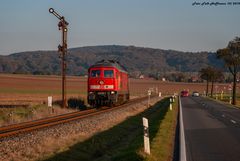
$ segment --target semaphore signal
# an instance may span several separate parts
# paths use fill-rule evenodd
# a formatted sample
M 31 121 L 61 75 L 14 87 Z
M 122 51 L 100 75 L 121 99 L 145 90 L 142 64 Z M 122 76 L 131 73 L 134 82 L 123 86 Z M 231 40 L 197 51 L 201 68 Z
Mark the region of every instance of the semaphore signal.
M 53 8 L 50 8 L 49 11 L 51 13 L 55 16 L 60 20 L 58 24 L 58 29 L 62 31 L 62 45 L 59 45 L 58 48 L 58 52 L 63 53 L 60 56 L 60 57 L 62 60 L 62 106 L 64 109 L 67 105 L 66 98 L 66 69 L 67 63 L 66 65 L 66 60 L 65 56 L 67 52 L 67 34 L 68 30 L 67 27 L 69 23 L 65 20 L 64 16 L 60 16 Z

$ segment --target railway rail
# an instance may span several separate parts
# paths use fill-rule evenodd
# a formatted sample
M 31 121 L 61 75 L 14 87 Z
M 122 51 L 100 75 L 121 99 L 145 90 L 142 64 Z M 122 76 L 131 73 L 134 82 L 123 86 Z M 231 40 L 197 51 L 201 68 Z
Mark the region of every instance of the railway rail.
M 32 131 L 48 127 L 65 123 L 72 121 L 77 120 L 88 117 L 96 115 L 103 113 L 121 108 L 124 108 L 132 104 L 134 104 L 141 101 L 147 100 L 148 97 L 140 97 L 142 98 L 138 98 L 131 100 L 125 104 L 118 106 L 110 108 L 108 108 L 104 107 L 99 109 L 92 109 L 81 111 L 74 112 L 56 116 L 46 118 L 42 119 L 25 122 L 6 126 L 0 127 L 0 139 L 5 137 L 9 137 L 15 135 Z

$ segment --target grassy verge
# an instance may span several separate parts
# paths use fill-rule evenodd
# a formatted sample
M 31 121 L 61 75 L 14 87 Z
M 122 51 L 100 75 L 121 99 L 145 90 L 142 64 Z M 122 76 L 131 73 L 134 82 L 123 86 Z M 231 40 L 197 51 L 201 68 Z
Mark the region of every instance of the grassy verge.
M 3 106 L 3 108 L 0 108 L 0 126 L 8 125 L 9 124 L 18 123 L 26 121 L 38 119 L 52 116 L 66 113 L 71 112 L 78 110 L 84 110 L 88 107 L 85 104 L 85 99 L 81 97 L 75 98 L 76 97 L 72 97 L 68 99 L 68 107 L 70 107 L 65 109 L 60 107 L 62 102 L 61 100 L 55 101 L 54 102 L 52 107 L 47 107 L 49 106 L 45 104 L 31 105 L 24 107 L 21 106 L 8 108 Z
M 165 161 L 172 160 L 173 157 L 172 154 L 174 146 L 175 130 L 177 121 L 178 109 L 178 104 L 176 100 L 174 104 L 173 102 L 173 109 L 171 112 L 169 109 L 160 125 L 156 125 L 155 123 L 156 127 L 154 128 L 158 129 L 158 130 L 155 137 L 153 139 L 151 143 L 151 155 L 147 156 L 145 159 L 145 160 L 150 161 Z
M 173 121 L 176 116 L 176 109 L 173 110 L 174 112 L 168 110 L 169 103 L 169 99 L 164 99 L 152 107 L 140 114 L 129 118 L 127 120 L 108 130 L 98 134 L 83 142 L 77 143 L 71 147 L 65 147 L 63 151 L 52 156 L 46 160 L 50 161 L 54 160 L 58 161 L 65 160 L 71 161 L 80 160 L 88 161 L 92 160 L 103 161 L 117 161 L 122 160 L 126 161 L 143 160 L 151 160 L 151 156 L 153 156 L 159 151 L 164 151 L 164 157 L 161 157 L 164 161 L 171 157 L 173 148 L 172 147 L 174 141 L 173 137 L 174 129 L 175 122 Z M 142 117 L 148 118 L 149 122 L 150 140 L 152 144 L 153 149 L 152 154 L 148 157 L 144 154 L 143 149 L 143 134 Z M 158 142 L 155 141 L 159 139 L 159 137 L 166 137 L 162 143 L 161 141 L 161 147 L 157 147 Z
M 0 108 L 0 126 L 3 125 L 11 124 L 13 123 L 17 123 L 29 120 L 40 117 L 40 115 L 44 116 L 48 114 L 48 115 L 51 114 L 51 109 L 45 105 L 36 105 L 34 106 L 29 107 L 25 107 L 7 108 Z M 60 108 L 58 107 L 53 107 L 56 108 Z
M 216 97 L 216 95 L 213 95 L 213 97 L 209 97 L 211 96 L 207 97 L 210 98 L 210 99 L 222 102 L 225 104 L 230 104 L 230 99 L 231 95 L 227 94 L 229 95 L 225 94 L 221 97 L 221 96 L 219 93 Z M 236 105 L 232 105 L 235 106 L 236 108 L 240 108 L 240 98 L 238 94 L 236 100 Z

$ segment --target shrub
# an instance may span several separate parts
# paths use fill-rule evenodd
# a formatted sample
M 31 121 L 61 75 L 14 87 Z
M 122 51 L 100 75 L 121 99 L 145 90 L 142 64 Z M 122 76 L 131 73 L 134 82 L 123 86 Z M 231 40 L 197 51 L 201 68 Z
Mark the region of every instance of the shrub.
M 86 104 L 85 106 L 84 99 L 82 98 L 75 98 L 71 97 L 73 98 L 69 98 L 67 102 L 68 102 L 68 107 L 71 108 L 77 108 L 81 110 L 85 110 L 86 108 Z

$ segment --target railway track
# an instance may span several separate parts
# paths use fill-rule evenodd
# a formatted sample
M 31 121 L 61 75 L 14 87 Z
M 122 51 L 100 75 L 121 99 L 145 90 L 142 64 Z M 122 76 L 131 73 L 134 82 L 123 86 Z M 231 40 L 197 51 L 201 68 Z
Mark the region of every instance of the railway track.
M 138 98 L 131 100 L 125 104 L 118 106 L 110 108 L 102 107 L 104 108 L 97 109 L 93 109 L 81 111 L 60 115 L 32 121 L 15 124 L 6 126 L 0 127 L 0 139 L 2 138 L 11 136 L 36 130 L 52 126 L 65 123 L 72 121 L 77 120 L 88 117 L 115 110 L 120 108 L 124 108 L 132 104 L 134 104 L 138 102 L 146 100 L 149 97 L 141 97 L 143 98 Z

